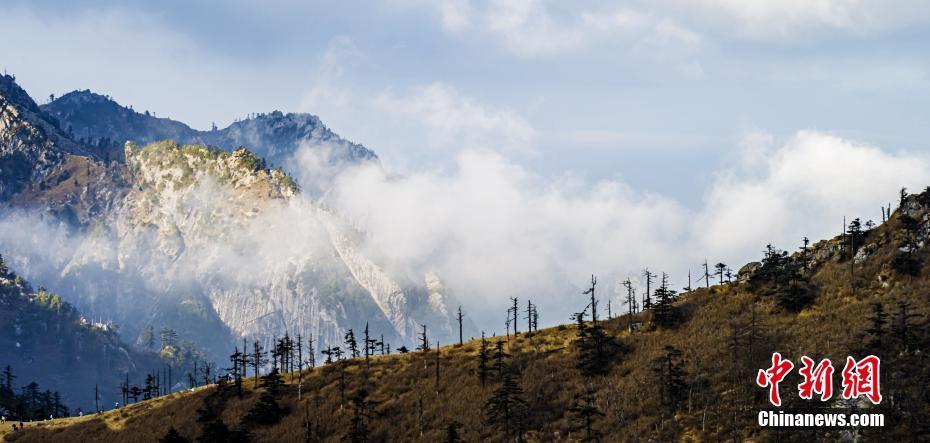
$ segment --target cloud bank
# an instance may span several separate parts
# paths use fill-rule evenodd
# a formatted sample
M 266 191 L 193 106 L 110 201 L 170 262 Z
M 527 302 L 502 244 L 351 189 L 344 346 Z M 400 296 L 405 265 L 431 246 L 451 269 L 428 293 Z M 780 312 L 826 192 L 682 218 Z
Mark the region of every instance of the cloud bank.
M 736 166 L 721 171 L 697 208 L 662 195 L 640 191 L 620 181 L 588 181 L 568 173 L 555 177 L 543 177 L 495 152 L 462 150 L 453 169 L 436 169 L 396 177 L 372 165 L 351 168 L 339 174 L 325 201 L 367 233 L 370 248 L 415 272 L 437 271 L 470 307 L 492 318 L 510 296 L 531 297 L 549 310 L 551 322 L 565 322 L 589 274 L 598 274 L 607 293 L 615 292 L 617 282 L 629 276 L 636 279 L 643 268 L 670 273 L 677 288 L 685 285 L 689 269 L 696 275 L 703 260 L 726 263 L 735 269 L 749 261 L 758 260 L 766 243 L 792 251 L 805 235 L 814 240 L 838 235 L 844 217 L 880 220 L 880 206 L 895 198 L 899 188 L 922 189 L 930 176 L 930 162 L 924 154 L 895 153 L 824 132 L 801 131 L 783 141 L 767 134 L 751 134 L 741 146 L 742 157 Z M 305 151 L 300 164 L 307 170 L 323 165 Z

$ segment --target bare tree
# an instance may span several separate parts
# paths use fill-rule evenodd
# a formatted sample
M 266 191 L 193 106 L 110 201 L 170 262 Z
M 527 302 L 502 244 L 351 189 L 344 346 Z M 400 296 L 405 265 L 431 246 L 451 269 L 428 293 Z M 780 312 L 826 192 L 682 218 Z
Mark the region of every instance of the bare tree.
M 646 289 L 644 296 L 643 306 L 643 310 L 650 309 L 652 304 L 651 299 L 651 284 L 656 275 L 647 268 L 643 270 L 643 276 L 645 277 Z
M 590 295 L 590 304 L 592 315 L 592 323 L 595 327 L 597 324 L 597 312 L 596 310 L 597 302 L 595 294 L 595 290 L 597 281 L 595 276 L 593 274 L 591 277 L 591 285 L 588 289 L 583 292 L 583 295 Z
M 627 292 L 626 304 L 628 305 L 628 328 L 631 333 L 633 332 L 633 320 L 635 300 L 635 289 L 633 288 L 631 280 L 628 278 L 622 282 L 623 286 L 626 288 Z
M 463 345 L 463 314 L 461 305 L 458 307 L 457 318 L 459 330 L 459 345 Z

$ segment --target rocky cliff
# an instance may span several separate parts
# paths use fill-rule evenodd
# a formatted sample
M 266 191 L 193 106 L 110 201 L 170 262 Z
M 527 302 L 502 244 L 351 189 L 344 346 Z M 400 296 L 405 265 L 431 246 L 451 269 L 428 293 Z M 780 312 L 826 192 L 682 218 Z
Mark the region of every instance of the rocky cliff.
M 363 237 L 340 217 L 304 195 L 285 171 L 266 167 L 270 162 L 246 148 L 222 149 L 245 139 L 257 143 L 273 155 L 283 155 L 303 143 L 342 143 L 344 160 L 358 161 L 377 158 L 368 150 L 337 138 L 314 117 L 298 114 L 269 113 L 220 131 L 206 131 L 214 143 L 188 145 L 164 140 L 141 147 L 129 141 L 119 152 L 99 150 L 110 142 L 89 144 L 90 132 L 116 137 L 130 126 L 113 123 L 143 118 L 140 140 L 168 135 L 198 139 L 206 133 L 135 113 L 99 96 L 73 93 L 44 108 L 18 106 L 0 133 L 11 139 L 18 133 L 9 128 L 34 127 L 38 138 L 25 138 L 17 145 L 4 141 L 5 152 L 22 152 L 28 177 L 15 189 L 8 187 L 7 208 L 28 209 L 28 214 L 6 218 L 7 226 L 28 235 L 0 235 L 0 245 L 10 246 L 13 258 L 27 276 L 39 278 L 92 315 L 122 324 L 125 337 L 138 337 L 146 326 L 174 328 L 182 339 L 194 341 L 215 359 L 223 358 L 229 347 L 243 339 L 269 341 L 276 335 L 314 336 L 320 349 L 328 344 L 339 345 L 348 328 L 360 329 L 366 326 L 396 346 L 412 343 L 421 324 L 427 324 L 431 337 L 446 340 L 453 335 L 451 312 L 458 306 L 437 276 L 410 276 L 393 270 L 397 267 L 371 259 L 382 255 L 368 249 Z M 104 121 L 95 123 L 92 115 L 62 112 L 66 104 L 74 109 L 102 107 L 114 112 L 96 112 Z M 47 170 L 35 171 L 42 155 L 57 158 Z M 52 247 L 40 247 L 40 236 L 64 239 Z M 58 229 L 54 236 L 47 232 L 63 220 L 78 228 Z M 43 222 L 36 222 L 36 213 L 68 216 L 42 216 Z

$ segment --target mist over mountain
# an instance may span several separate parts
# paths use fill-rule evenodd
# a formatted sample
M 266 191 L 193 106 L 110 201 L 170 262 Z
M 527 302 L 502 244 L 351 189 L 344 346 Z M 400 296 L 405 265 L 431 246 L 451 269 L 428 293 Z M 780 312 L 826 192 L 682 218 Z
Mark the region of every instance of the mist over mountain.
M 272 113 L 235 123 L 224 130 L 196 131 L 180 123 L 133 112 L 104 97 L 86 92 L 71 93 L 40 109 L 9 77 L 4 77 L 7 87 L 0 96 L 4 111 L 0 134 L 3 145 L 1 181 L 5 212 L 0 222 L 0 242 L 22 274 L 41 281 L 90 315 L 116 322 L 127 342 L 138 342 L 145 327 L 170 327 L 216 360 L 242 339 L 270 342 L 274 336 L 288 334 L 316 338 L 319 348 L 340 343 L 347 330 L 368 327 L 396 347 L 412 343 L 421 324 L 428 325 L 431 337 L 447 341 L 454 331 L 452 314 L 459 304 L 435 273 L 412 274 L 365 244 L 364 236 L 338 215 L 315 201 L 284 170 L 267 167 L 274 162 L 251 151 L 252 147 L 272 158 L 291 157 L 295 150 L 320 153 L 332 170 L 341 164 L 373 162 L 378 158 L 364 147 L 341 139 L 311 115 Z M 466 321 L 466 332 L 473 334 L 474 328 Z M 140 144 L 168 138 L 179 140 Z M 244 143 L 250 149 L 232 149 Z

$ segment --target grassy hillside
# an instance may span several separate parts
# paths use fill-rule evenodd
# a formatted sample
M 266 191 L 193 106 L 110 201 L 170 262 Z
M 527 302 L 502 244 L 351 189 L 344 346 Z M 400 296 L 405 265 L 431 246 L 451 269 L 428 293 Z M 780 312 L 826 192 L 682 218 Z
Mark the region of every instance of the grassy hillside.
M 520 424 L 528 441 L 580 441 L 587 435 L 581 411 L 592 405 L 604 415 L 592 414 L 592 429 L 606 441 L 804 441 L 858 438 L 862 441 L 923 441 L 930 435 L 930 406 L 927 317 L 930 312 L 926 241 L 929 193 L 909 197 L 889 222 L 856 236 L 851 252 L 848 235 L 820 242 L 802 252 L 783 256 L 773 252 L 762 268 L 731 282 L 678 295 L 665 327 L 658 323 L 654 310 L 602 321 L 609 351 L 602 373 L 585 375 L 579 370 L 578 325 L 570 324 L 514 337 L 493 337 L 488 341 L 504 340 L 504 373 L 516 379 L 527 407 Z M 360 358 L 303 371 L 300 401 L 296 374 L 287 374 L 285 387 L 274 397 L 288 411 L 277 424 L 263 425 L 245 419 L 264 391 L 248 380 L 241 398 L 232 386 L 213 386 L 144 402 L 97 416 L 30 424 L 27 431 L 5 437 L 11 441 L 156 441 L 174 427 L 180 436 L 192 441 L 204 433 L 205 425 L 197 417 L 217 416 L 230 428 L 243 430 L 254 441 L 340 441 L 364 427 L 370 441 L 445 441 L 452 423 L 463 441 L 507 441 L 505 427 L 488 421 L 486 403 L 502 385 L 502 378 L 492 369 L 484 387 L 478 377 L 479 340 L 439 349 L 439 379 L 436 383 L 436 350 L 371 358 L 370 367 Z M 756 424 L 756 412 L 769 407 L 765 391 L 754 384 L 756 370 L 768 367 L 773 350 L 798 363 L 801 355 L 831 359 L 837 368 L 833 389 L 839 390 L 839 372 L 847 355 L 861 357 L 873 352 L 882 358 L 882 394 L 886 397 L 880 408 L 869 408 L 868 403 L 834 400 L 829 406 L 857 406 L 886 413 L 886 427 L 877 431 L 825 431 L 763 432 Z M 815 406 L 817 402 L 799 401 L 797 369 L 780 386 L 785 406 Z M 890 315 L 880 330 L 869 331 L 876 302 Z M 797 273 L 787 281 L 766 266 L 779 261 Z M 675 387 L 667 388 L 669 359 L 674 370 Z M 630 334 L 628 327 L 631 321 L 642 326 Z M 586 302 L 579 294 L 579 311 Z M 786 303 L 791 296 L 802 302 Z

